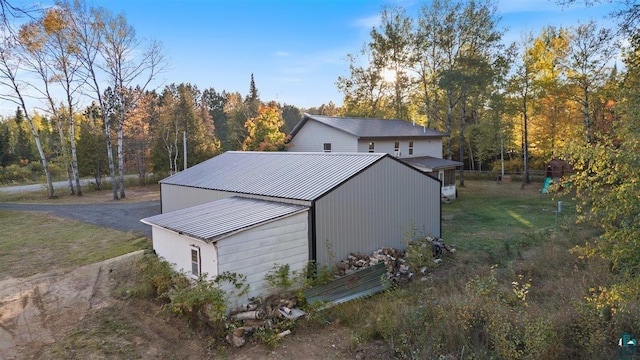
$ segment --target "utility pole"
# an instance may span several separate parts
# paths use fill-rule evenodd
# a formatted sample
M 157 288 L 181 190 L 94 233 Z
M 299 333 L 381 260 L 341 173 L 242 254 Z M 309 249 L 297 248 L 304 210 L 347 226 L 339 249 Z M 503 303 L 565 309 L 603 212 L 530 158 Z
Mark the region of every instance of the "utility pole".
M 184 161 L 184 165 L 183 169 L 186 170 L 187 168 L 187 142 L 186 131 L 183 131 L 183 145 Z

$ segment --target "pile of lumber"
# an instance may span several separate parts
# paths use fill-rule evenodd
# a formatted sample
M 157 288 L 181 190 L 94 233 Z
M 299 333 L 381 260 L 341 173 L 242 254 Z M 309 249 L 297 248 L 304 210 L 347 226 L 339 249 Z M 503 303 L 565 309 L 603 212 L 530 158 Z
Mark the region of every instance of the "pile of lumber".
M 386 264 L 389 279 L 396 283 L 404 283 L 410 281 L 414 274 L 415 269 L 410 269 L 407 263 L 407 252 L 391 248 L 382 248 L 375 251 L 371 254 L 351 253 L 348 257 L 337 264 L 337 271 L 335 275 L 338 277 L 350 274 L 361 269 L 383 262 Z M 408 248 L 418 249 L 417 253 L 424 254 L 431 254 L 431 256 L 436 263 L 440 263 L 442 255 L 446 252 L 455 252 L 455 248 L 445 243 L 443 239 L 435 236 L 425 236 L 425 237 L 409 242 Z
M 368 255 L 360 253 L 351 253 L 348 257 L 337 264 L 337 272 L 335 275 L 338 277 L 350 274 L 361 269 L 381 263 L 385 263 L 387 270 L 389 279 L 399 280 L 402 279 L 408 279 L 412 276 L 406 263 L 404 252 L 393 248 L 381 248 Z
M 303 311 L 296 308 L 297 302 L 296 296 L 292 294 L 287 294 L 283 295 L 273 295 L 268 297 L 263 300 L 259 298 L 250 300 L 250 302 L 229 310 L 229 317 L 233 322 L 241 324 L 228 333 L 225 340 L 230 344 L 236 347 L 242 347 L 246 342 L 246 336 L 253 334 L 257 329 L 266 328 L 274 330 L 278 329 L 278 322 L 288 319 L 294 319 L 303 315 Z M 285 330 L 278 333 L 277 337 L 282 337 L 290 334 L 290 330 Z

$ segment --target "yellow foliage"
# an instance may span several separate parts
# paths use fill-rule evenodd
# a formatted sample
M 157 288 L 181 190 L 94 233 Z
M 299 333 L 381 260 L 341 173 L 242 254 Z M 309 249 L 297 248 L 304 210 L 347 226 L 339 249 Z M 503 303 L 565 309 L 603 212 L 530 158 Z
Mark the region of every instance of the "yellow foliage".
M 41 21 L 42 26 L 47 34 L 49 35 L 60 32 L 67 26 L 66 22 L 65 17 L 61 10 L 56 8 L 51 8 L 46 11 L 44 16 Z

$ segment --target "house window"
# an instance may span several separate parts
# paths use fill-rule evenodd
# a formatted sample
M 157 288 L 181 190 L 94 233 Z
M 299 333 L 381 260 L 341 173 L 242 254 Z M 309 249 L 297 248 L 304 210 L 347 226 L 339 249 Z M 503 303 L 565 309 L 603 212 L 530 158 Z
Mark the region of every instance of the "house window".
M 409 155 L 413 155 L 413 141 L 409 141 Z
M 394 145 L 394 152 L 395 156 L 400 156 L 399 145 L 400 144 L 397 140 Z
M 368 152 L 371 153 L 375 152 L 374 151 L 374 142 L 369 142 Z
M 331 152 L 331 143 L 325 143 L 324 142 L 323 147 L 324 152 Z
M 191 271 L 192 275 L 197 276 L 199 276 L 201 271 L 200 262 L 201 264 L 200 254 L 200 250 L 197 246 L 192 246 L 191 249 Z

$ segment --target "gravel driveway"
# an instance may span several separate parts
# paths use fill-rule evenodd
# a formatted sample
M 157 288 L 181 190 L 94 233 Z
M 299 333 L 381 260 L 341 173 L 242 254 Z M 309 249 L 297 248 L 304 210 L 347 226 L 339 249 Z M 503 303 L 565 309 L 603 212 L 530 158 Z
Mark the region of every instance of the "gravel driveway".
M 60 217 L 69 218 L 96 225 L 115 229 L 127 232 L 131 231 L 151 238 L 151 226 L 141 223 L 140 219 L 159 214 L 160 212 L 160 200 L 151 201 L 124 203 L 75 204 L 30 204 L 8 203 L 0 203 L 0 210 L 37 211 L 47 212 Z

